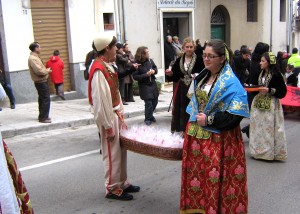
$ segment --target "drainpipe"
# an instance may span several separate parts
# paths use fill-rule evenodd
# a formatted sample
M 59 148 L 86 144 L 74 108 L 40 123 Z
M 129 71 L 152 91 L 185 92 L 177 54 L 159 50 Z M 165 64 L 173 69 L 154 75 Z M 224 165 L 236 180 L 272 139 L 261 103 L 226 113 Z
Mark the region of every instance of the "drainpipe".
M 125 5 L 124 0 L 122 0 L 122 4 L 123 18 L 123 24 L 124 38 L 125 42 L 129 41 L 128 40 L 127 35 L 126 18 L 126 9 Z
M 287 8 L 286 12 L 287 10 L 286 23 L 286 49 L 287 53 L 289 53 L 290 47 L 290 39 L 289 41 L 290 37 L 290 11 L 291 13 L 290 6 L 290 0 L 288 0 L 286 6 L 287 4 Z
M 120 42 L 121 42 L 121 38 L 120 25 L 120 14 L 119 5 L 117 1 L 118 0 L 114 0 L 115 16 L 115 21 L 116 31 L 117 41 Z
M 293 43 L 293 39 L 292 35 L 293 27 L 294 17 L 293 19 L 294 14 L 292 13 L 294 13 L 294 9 L 293 0 L 289 0 L 289 7 L 290 11 L 289 16 L 290 20 L 289 27 L 290 28 L 289 33 L 289 47 L 290 45 L 289 50 L 290 48 L 289 52 L 291 51 Z
M 273 0 L 271 0 L 271 17 L 270 32 L 270 51 L 272 51 L 272 35 L 273 27 L 272 29 L 273 21 Z

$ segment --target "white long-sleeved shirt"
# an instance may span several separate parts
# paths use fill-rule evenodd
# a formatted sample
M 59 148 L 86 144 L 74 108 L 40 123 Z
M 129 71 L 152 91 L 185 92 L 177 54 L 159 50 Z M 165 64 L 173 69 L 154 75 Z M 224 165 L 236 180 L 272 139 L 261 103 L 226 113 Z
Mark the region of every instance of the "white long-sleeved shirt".
M 101 71 L 100 70 L 96 70 L 93 76 L 92 82 L 91 83 L 92 89 L 91 94 L 93 102 L 93 106 L 92 107 L 95 121 L 98 127 L 98 128 L 103 127 L 106 129 L 112 128 L 113 126 L 114 115 L 114 111 L 117 110 L 123 113 L 124 109 L 123 108 L 122 102 L 117 106 L 113 108 L 112 103 L 112 99 L 111 94 L 110 87 L 105 77 Z M 113 69 L 110 65 L 106 64 L 107 68 L 112 72 L 114 73 Z M 119 93 L 120 99 L 121 101 L 121 97 Z

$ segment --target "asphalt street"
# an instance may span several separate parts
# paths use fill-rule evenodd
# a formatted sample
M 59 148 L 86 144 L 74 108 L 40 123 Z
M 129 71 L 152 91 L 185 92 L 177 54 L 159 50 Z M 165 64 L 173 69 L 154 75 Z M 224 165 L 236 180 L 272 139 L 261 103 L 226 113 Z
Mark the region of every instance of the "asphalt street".
M 76 128 L 71 128 L 19 136 L 7 139 L 6 141 L 16 160 L 27 186 L 35 212 L 37 214 L 117 214 L 121 213 L 128 214 L 172 214 L 179 213 L 180 182 L 181 176 L 181 162 L 163 160 L 128 152 L 128 173 L 129 181 L 141 187 L 141 192 L 134 194 L 134 201 L 125 202 L 105 199 L 105 194 L 102 159 L 98 152 L 100 148 L 96 126 L 92 125 Z M 248 186 L 249 196 L 249 214 L 290 214 L 299 213 L 300 207 L 300 160 L 299 156 L 300 150 L 299 132 L 300 128 L 300 118 L 297 114 L 287 115 L 285 123 L 288 145 L 288 162 L 272 162 L 258 161 L 250 158 L 248 150 L 248 139 L 244 135 L 247 158 Z M 161 112 L 156 114 L 157 121 L 156 126 L 170 130 L 171 113 Z M 143 116 L 127 120 L 128 125 L 143 123 Z M 243 120 L 242 126 L 249 121 Z

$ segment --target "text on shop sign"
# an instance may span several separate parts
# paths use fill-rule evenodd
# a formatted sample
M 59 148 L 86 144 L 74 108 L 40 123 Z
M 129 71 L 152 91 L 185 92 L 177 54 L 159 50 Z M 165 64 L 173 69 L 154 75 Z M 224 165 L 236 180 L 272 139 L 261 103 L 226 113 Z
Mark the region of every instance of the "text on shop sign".
M 157 7 L 160 8 L 194 8 L 194 0 L 157 0 Z

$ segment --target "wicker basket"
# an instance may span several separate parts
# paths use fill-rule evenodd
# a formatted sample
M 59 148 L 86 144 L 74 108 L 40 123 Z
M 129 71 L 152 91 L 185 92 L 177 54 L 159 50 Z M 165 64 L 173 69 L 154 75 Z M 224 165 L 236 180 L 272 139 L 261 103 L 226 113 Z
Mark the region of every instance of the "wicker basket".
M 168 148 L 151 145 L 135 141 L 122 136 L 120 136 L 120 138 L 121 146 L 127 149 L 128 150 L 141 154 L 158 158 L 168 160 L 182 160 L 182 149 L 180 148 Z

